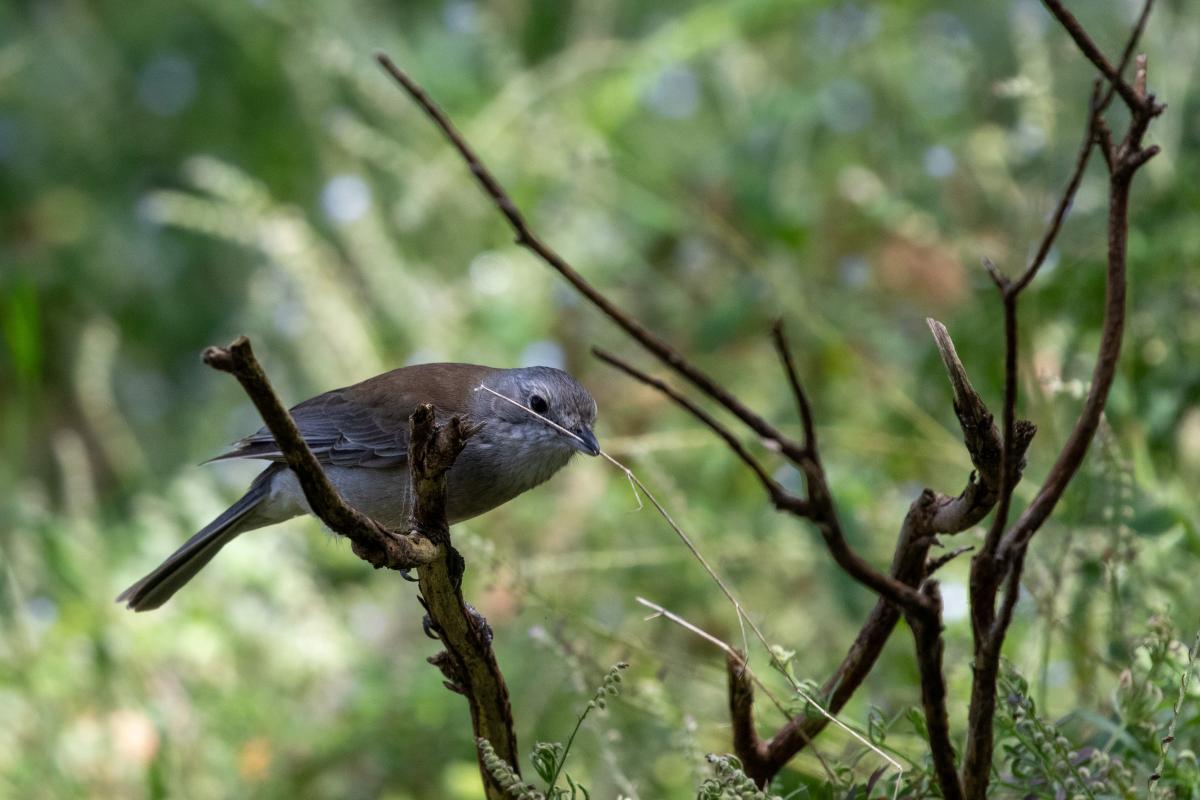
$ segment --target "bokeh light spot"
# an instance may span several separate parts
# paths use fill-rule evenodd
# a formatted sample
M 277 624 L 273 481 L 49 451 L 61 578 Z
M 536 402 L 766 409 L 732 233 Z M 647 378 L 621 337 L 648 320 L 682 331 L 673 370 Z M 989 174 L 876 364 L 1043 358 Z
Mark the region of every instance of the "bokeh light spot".
M 321 205 L 328 218 L 339 224 L 349 224 L 361 218 L 371 208 L 372 198 L 370 188 L 362 178 L 353 174 L 341 174 L 330 179 L 323 188 L 321 194 Z

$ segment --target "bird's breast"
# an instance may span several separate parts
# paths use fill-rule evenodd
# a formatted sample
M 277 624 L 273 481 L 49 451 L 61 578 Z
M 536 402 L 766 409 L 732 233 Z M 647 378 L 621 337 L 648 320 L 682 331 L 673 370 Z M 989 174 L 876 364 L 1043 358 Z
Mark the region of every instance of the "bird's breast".
M 447 517 L 451 524 L 480 515 L 545 482 L 567 463 L 572 453 L 571 449 L 515 440 L 493 441 L 477 437 L 468 442 L 449 473 L 447 492 Z M 326 465 L 326 474 L 342 496 L 350 505 L 388 527 L 396 528 L 406 524 L 412 509 L 412 490 L 407 467 L 393 468 L 342 467 Z M 272 488 L 273 502 L 289 514 L 311 513 L 293 472 L 289 470 L 280 473 Z
M 566 464 L 573 452 L 568 448 L 550 445 L 545 441 L 526 441 L 515 439 L 489 440 L 481 436 L 470 441 L 459 456 L 449 474 L 447 505 L 451 523 L 471 518 L 486 512 L 545 482 Z

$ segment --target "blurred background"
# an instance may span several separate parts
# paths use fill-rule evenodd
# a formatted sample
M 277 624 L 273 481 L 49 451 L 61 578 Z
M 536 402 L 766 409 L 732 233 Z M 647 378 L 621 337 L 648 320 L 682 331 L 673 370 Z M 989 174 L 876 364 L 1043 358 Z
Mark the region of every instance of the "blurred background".
M 146 797 L 479 798 L 466 702 L 442 688 L 412 584 L 370 569 L 314 521 L 295 521 L 239 539 L 163 610 L 135 616 L 112 599 L 242 492 L 255 464 L 197 465 L 260 424 L 237 382 L 200 364 L 200 349 L 245 333 L 289 403 L 406 363 L 439 360 L 565 366 L 598 396 L 600 442 L 650 484 L 804 678 L 822 682 L 843 655 L 874 598 L 832 567 L 815 532 L 770 510 L 752 476 L 692 419 L 588 356 L 595 343 L 657 368 L 558 278 L 519 247 L 455 154 L 371 60 L 385 50 L 443 104 L 541 233 L 593 282 L 780 425 L 798 428 L 766 334 L 775 317 L 786 321 L 817 412 L 830 479 L 854 544 L 878 565 L 888 562 L 903 512 L 923 486 L 957 494 L 970 470 L 925 317 L 945 321 L 979 390 L 996 402 L 1002 361 L 1000 308 L 979 257 L 1013 274 L 1027 261 L 1070 170 L 1081 136 L 1093 72 L 1036 2 L 876 4 L 814 0 L 387 2 L 180 0 L 137 9 L 114 1 L 52 0 L 0 5 L 0 797 Z M 1073 748 L 1104 747 L 1145 786 L 1200 616 L 1195 589 L 1200 438 L 1200 94 L 1196 76 L 1200 15 L 1163 0 L 1145 32 L 1152 88 L 1170 106 L 1149 137 L 1164 150 L 1137 178 L 1130 241 L 1132 313 L 1105 426 L 1059 512 L 1034 545 L 1007 655 Z M 707 642 L 646 614 L 633 598 L 642 594 L 736 644 L 738 621 L 724 598 L 652 509 L 638 510 L 623 475 L 598 460 L 578 460 L 546 486 L 454 531 L 468 564 L 466 593 L 493 624 L 526 756 L 536 741 L 563 741 L 610 664 L 630 661 L 622 697 L 588 719 L 566 769 L 597 797 L 688 798 L 708 772 L 703 753 L 729 749 L 722 656 Z M 1103 287 L 1105 177 L 1097 161 L 1087 174 L 1066 229 L 1022 306 L 1021 413 L 1040 425 L 1020 497 L 1028 499 L 1075 417 L 1095 353 Z M 905 711 L 920 702 L 909 634 L 901 628 L 843 718 L 920 774 L 922 741 Z M 822 783 L 839 797 L 884 762 L 832 728 L 811 751 L 784 773 L 781 793 Z M 964 558 L 944 571 L 952 722 L 961 731 L 970 676 Z M 1124 0 L 1077 9 L 1114 60 L 1138 8 Z M 1196 705 L 1186 703 L 1167 782 L 1195 775 Z M 783 718 L 762 702 L 764 732 Z

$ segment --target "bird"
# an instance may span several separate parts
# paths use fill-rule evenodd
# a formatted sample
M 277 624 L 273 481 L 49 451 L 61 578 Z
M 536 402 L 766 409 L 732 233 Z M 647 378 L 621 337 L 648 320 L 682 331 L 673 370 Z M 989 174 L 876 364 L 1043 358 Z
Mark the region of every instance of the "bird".
M 448 473 L 446 512 L 450 524 L 476 517 L 547 481 L 578 452 L 596 457 L 602 451 L 593 432 L 598 406 L 588 390 L 564 370 L 542 366 L 506 369 L 461 363 L 430 363 L 403 367 L 306 400 L 290 409 L 298 429 L 336 489 L 350 505 L 389 528 L 405 525 L 414 500 L 408 474 L 409 417 L 420 404 L 431 403 L 439 419 L 457 416 L 476 429 Z M 272 462 L 252 482 L 247 492 L 152 571 L 116 598 L 137 612 L 159 608 L 190 580 L 228 543 L 243 533 L 311 512 L 302 490 L 269 430 L 265 426 L 209 461 L 256 459 Z

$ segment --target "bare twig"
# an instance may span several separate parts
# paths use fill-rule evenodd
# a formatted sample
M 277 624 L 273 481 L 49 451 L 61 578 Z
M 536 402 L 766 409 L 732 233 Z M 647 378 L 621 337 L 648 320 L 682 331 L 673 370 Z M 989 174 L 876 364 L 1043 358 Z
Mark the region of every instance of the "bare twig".
M 812 410 L 811 406 L 798 374 L 792 353 L 787 341 L 782 320 L 777 320 L 772 329 L 772 336 L 777 353 L 784 368 L 797 405 L 797 409 L 800 415 L 805 436 L 804 444 L 813 459 L 819 460 L 819 453 Z
M 926 564 L 925 570 L 926 576 L 931 576 L 943 567 L 965 553 L 973 551 L 976 548 L 972 545 L 966 545 L 951 550 L 935 558 L 929 559 Z
M 1099 424 L 1114 378 L 1124 330 L 1129 191 L 1135 171 L 1157 153 L 1157 147 L 1142 147 L 1142 138 L 1152 119 L 1164 110 L 1146 90 L 1145 56 L 1138 56 L 1133 87 L 1120 76 L 1146 23 L 1151 4 L 1147 2 L 1129 38 L 1119 67 L 1114 69 L 1076 19 L 1056 0 L 1043 1 L 1112 87 L 1102 97 L 1098 86 L 1093 92 L 1086 135 L 1073 173 L 1031 264 L 1016 284 L 1001 285 L 1004 308 L 1005 354 L 1004 441 L 1001 494 L 997 513 L 980 553 L 973 559 L 970 590 L 974 652 L 974 670 L 968 721 L 968 738 L 962 766 L 962 784 L 968 800 L 981 800 L 986 796 L 992 762 L 996 683 L 1002 646 L 1016 605 L 1028 543 L 1047 520 L 1082 463 Z M 1105 309 L 1098 355 L 1082 410 L 1042 486 L 1011 527 L 1006 528 L 1013 492 L 1018 479 L 1016 418 L 1017 306 L 1020 293 L 1032 281 L 1061 227 L 1084 170 L 1092 144 L 1099 140 L 1110 175 Z M 1122 144 L 1114 147 L 1110 131 L 1100 115 L 1115 92 L 1121 96 L 1132 116 Z M 998 615 L 995 602 L 1003 584 L 1004 592 Z
M 929 325 L 947 371 L 954 394 L 954 406 L 975 471 L 961 494 L 953 499 L 927 490 L 913 502 L 902 526 L 889 573 L 898 580 L 915 588 L 941 563 L 926 564 L 927 555 L 937 533 L 958 533 L 978 523 L 995 504 L 999 487 L 1000 435 L 986 406 L 973 387 L 944 326 L 931 319 Z M 868 616 L 842 662 L 821 688 L 830 712 L 837 715 L 871 671 L 901 616 L 901 608 L 881 597 Z M 825 718 L 795 717 L 763 745 L 764 753 L 734 751 L 745 763 L 753 763 L 760 772 L 746 772 L 762 786 L 826 727 Z M 1030 428 L 1018 452 L 1023 455 L 1033 433 Z
M 961 800 L 963 793 L 955 762 L 955 753 L 950 734 L 946 700 L 946 686 L 943 667 L 944 644 L 942 636 L 942 603 L 937 581 L 927 580 L 921 589 L 929 598 L 936 612 L 929 615 L 905 614 L 913 633 L 922 693 L 922 702 L 935 774 L 944 800 Z
M 1141 106 L 1131 109 L 1134 115 L 1129 134 L 1120 147 L 1121 161 L 1115 165 L 1110 181 L 1105 310 L 1099 350 L 1089 389 L 1081 414 L 1046 479 L 1034 499 L 1005 536 L 1001 557 L 1011 556 L 1014 548 L 1023 545 L 1046 520 L 1081 463 L 1098 426 L 1115 373 L 1124 329 L 1125 311 L 1129 195 L 1134 171 L 1157 151 L 1156 147 L 1141 149 L 1140 136 L 1134 135 L 1141 127 L 1142 119 L 1157 112 Z
M 927 600 L 913 588 L 878 570 L 852 549 L 843 534 L 825 483 L 824 473 L 818 462 L 806 456 L 803 465 L 808 483 L 810 498 L 808 503 L 787 494 L 776 495 L 771 488 L 776 483 L 762 472 L 760 477 L 777 507 L 812 521 L 822 536 L 834 560 L 850 575 L 879 594 L 904 607 L 922 608 Z M 744 461 L 742 445 L 708 414 L 660 380 L 641 371 L 620 359 L 603 351 L 597 351 L 598 356 L 635 379 L 660 391 L 695 415 L 718 434 Z
M 1127 40 L 1119 63 L 1116 69 L 1118 74 L 1123 74 L 1131 61 L 1144 31 L 1153 7 L 1154 0 L 1145 0 L 1138 18 Z M 1103 112 L 1108 106 L 1115 95 L 1115 85 L 1109 83 L 1102 99 L 1098 106 L 1099 111 Z
M 1120 95 L 1131 110 L 1142 107 L 1144 98 L 1138 96 L 1130 85 L 1125 82 L 1119 71 L 1106 58 L 1075 16 L 1063 6 L 1060 0 L 1043 0 L 1044 5 L 1059 22 L 1075 42 L 1079 49 L 1093 64 Z M 1135 29 L 1135 34 L 1139 35 L 1145 21 L 1141 19 Z M 1136 42 L 1136 36 L 1131 40 Z
M 499 755 L 518 771 L 515 730 L 506 686 L 491 647 L 491 634 L 486 622 L 464 603 L 460 590 L 463 561 L 451 545 L 445 510 L 446 475 L 472 431 L 456 417 L 439 424 L 432 405 L 419 405 L 410 420 L 409 472 L 415 501 L 408 533 L 392 531 L 347 504 L 330 482 L 254 356 L 249 341 L 241 336 L 227 348 L 209 347 L 202 356 L 206 364 L 235 376 L 257 407 L 285 459 L 297 477 L 313 512 L 335 532 L 351 539 L 355 554 L 374 566 L 403 570 L 419 567 L 419 584 L 431 625 L 446 650 L 429 660 L 445 674 L 448 688 L 467 696 L 476 738 L 488 740 Z M 483 764 L 481 754 L 477 754 L 488 800 L 502 800 L 507 796 Z
M 665 382 L 638 369 L 624 360 L 600 348 L 593 348 L 592 352 L 599 359 L 618 369 L 636 380 L 655 389 L 668 397 L 698 419 L 717 435 L 755 474 L 775 506 L 781 510 L 787 510 L 799 516 L 807 516 L 808 510 L 803 500 L 789 492 L 770 476 L 762 465 L 730 430 L 706 411 Z
M 437 126 L 467 164 L 473 176 L 514 230 L 517 244 L 527 248 L 563 277 L 594 305 L 645 348 L 702 392 L 724 407 L 760 436 L 777 444 L 782 452 L 790 459 L 798 461 L 804 456 L 804 448 L 753 411 L 717 382 L 691 363 L 675 348 L 616 305 L 594 287 L 568 262 L 534 233 L 512 199 L 462 136 L 445 113 L 424 90 L 384 54 L 378 52 L 376 59 L 384 69 L 405 91 Z
M 1051 220 L 1029 265 L 1019 279 L 1006 288 L 1005 297 L 1018 295 L 1032 282 L 1046 259 L 1068 213 L 1087 167 L 1093 147 L 1097 139 L 1096 120 L 1100 111 L 1100 85 L 1098 81 L 1094 86 L 1083 140 L 1072 172 L 1066 187 L 1062 193 Z
M 437 546 L 425 537 L 392 531 L 348 505 L 326 477 L 323 469 L 301 435 L 291 415 L 278 397 L 253 353 L 250 341 L 245 337 L 240 337 L 227 347 L 209 347 L 201 354 L 204 362 L 215 369 L 232 374 L 239 382 L 258 410 L 291 469 L 295 473 L 311 509 L 330 529 L 351 540 L 355 553 L 376 567 L 405 570 L 423 566 L 437 557 Z

